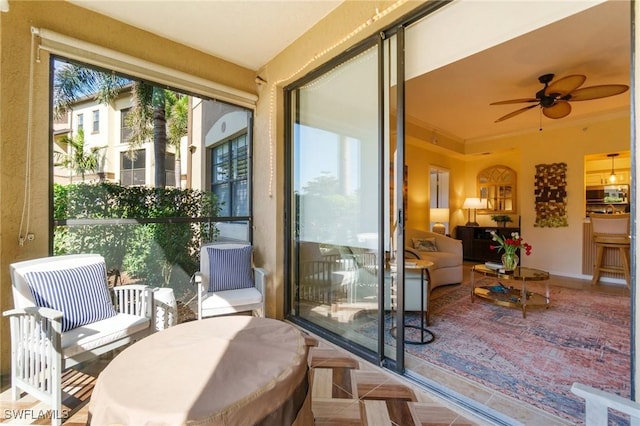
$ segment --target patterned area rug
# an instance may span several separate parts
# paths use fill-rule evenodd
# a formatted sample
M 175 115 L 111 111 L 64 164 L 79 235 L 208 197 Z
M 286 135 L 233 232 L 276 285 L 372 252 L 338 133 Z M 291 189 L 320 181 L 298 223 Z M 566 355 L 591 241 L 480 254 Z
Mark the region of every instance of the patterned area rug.
M 550 286 L 551 305 L 547 308 L 527 309 L 527 319 L 522 318 L 521 310 L 502 307 L 477 298 L 471 303 L 469 283 L 436 289 L 432 296 L 430 329 L 436 336 L 434 343 L 426 345 L 406 345 L 407 350 L 414 355 L 563 418 L 580 423 L 584 417 L 584 402 L 570 392 L 571 385 L 576 381 L 626 397 L 630 397 L 630 297 L 597 293 Z M 544 294 L 544 284 L 528 285 L 528 290 Z M 407 318 L 409 324 L 419 324 L 418 314 L 408 313 Z M 495 284 L 495 280 L 484 278 L 476 284 Z M 387 333 L 387 344 L 393 345 L 396 341 Z

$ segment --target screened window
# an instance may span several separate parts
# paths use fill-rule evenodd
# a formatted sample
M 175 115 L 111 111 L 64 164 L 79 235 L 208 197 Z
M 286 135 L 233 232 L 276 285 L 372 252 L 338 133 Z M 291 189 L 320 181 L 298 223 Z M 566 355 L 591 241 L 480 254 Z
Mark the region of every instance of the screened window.
M 81 113 L 77 115 L 77 130 L 83 130 L 84 126 L 84 114 Z
M 93 133 L 98 133 L 100 129 L 100 117 L 99 110 L 95 110 L 92 112 L 93 122 L 93 127 L 92 129 Z
M 145 185 L 145 178 L 146 152 L 144 149 L 140 149 L 130 152 L 128 151 L 120 153 L 120 183 L 124 186 Z
M 233 217 L 238 216 L 247 216 L 249 211 L 248 202 L 248 155 L 247 134 L 244 134 L 222 143 L 214 147 L 211 151 L 211 174 L 212 178 L 211 187 L 211 191 L 215 193 L 222 205 L 220 215 Z

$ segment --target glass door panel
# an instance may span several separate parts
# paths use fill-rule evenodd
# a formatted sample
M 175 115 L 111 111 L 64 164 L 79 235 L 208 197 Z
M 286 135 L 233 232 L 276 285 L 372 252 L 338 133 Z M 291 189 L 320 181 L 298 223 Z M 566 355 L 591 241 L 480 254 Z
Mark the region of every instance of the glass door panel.
M 292 134 L 293 138 L 292 163 L 292 274 L 293 281 L 292 304 L 294 315 L 311 322 L 336 335 L 374 351 L 378 352 L 378 318 L 379 308 L 378 281 L 385 254 L 379 249 L 380 199 L 379 170 L 380 166 L 378 88 L 378 46 L 372 46 L 319 77 L 309 81 L 292 92 Z

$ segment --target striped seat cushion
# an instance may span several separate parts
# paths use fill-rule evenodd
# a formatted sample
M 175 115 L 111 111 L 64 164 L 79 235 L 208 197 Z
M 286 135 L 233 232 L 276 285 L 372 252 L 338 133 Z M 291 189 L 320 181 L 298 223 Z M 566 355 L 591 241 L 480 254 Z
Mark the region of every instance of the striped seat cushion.
M 240 248 L 231 248 L 221 249 L 213 247 L 207 247 L 207 252 L 209 259 L 209 284 L 208 291 L 213 292 L 243 288 L 247 288 L 254 287 L 253 275 L 251 266 L 252 250 L 252 245 Z
M 58 270 L 26 272 L 25 277 L 37 306 L 54 309 L 63 312 L 62 327 L 63 332 L 88 324 L 115 316 L 116 314 L 107 285 L 105 263 L 94 264 Z

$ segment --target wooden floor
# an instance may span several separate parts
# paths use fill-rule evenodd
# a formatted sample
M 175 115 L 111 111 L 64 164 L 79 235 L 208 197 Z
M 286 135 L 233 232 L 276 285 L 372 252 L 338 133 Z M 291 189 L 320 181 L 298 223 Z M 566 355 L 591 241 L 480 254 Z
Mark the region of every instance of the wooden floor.
M 370 426 L 379 425 L 482 425 L 481 421 L 414 386 L 410 383 L 325 342 L 320 341 L 319 346 L 310 348 L 309 359 L 312 393 L 312 408 L 317 426 L 366 425 Z M 108 364 L 112 354 L 78 368 L 67 370 L 63 378 L 63 425 L 68 426 L 87 425 L 88 416 L 88 403 L 99 372 Z M 10 389 L 2 389 L 0 396 L 0 409 L 2 424 L 22 424 L 43 425 L 50 424 L 50 408 L 26 394 L 17 402 L 11 401 Z

